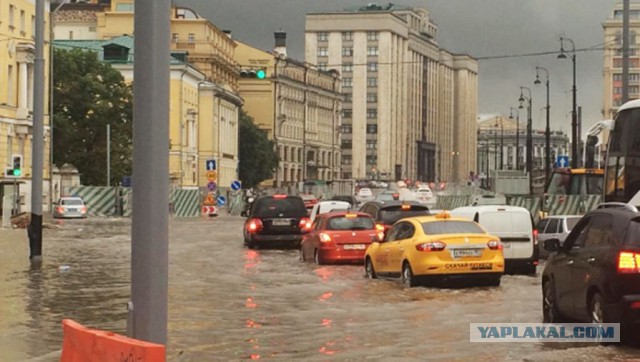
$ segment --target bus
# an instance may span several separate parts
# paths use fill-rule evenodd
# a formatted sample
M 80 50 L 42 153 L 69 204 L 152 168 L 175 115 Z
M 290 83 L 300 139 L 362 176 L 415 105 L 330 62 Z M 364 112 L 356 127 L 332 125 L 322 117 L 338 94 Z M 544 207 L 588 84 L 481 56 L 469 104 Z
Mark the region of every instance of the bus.
M 633 100 L 626 103 L 620 107 L 615 117 L 613 127 L 609 139 L 605 170 L 605 184 L 603 196 L 605 202 L 618 202 L 627 203 L 637 207 L 640 203 L 640 100 Z

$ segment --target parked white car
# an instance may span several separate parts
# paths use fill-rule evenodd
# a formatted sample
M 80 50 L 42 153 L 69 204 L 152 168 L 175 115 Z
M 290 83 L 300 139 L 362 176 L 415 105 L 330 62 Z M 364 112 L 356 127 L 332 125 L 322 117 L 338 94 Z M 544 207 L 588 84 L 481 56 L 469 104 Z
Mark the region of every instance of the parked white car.
M 334 211 L 340 211 L 351 210 L 353 205 L 348 202 L 342 201 L 328 200 L 330 201 L 321 201 L 315 204 L 312 209 L 310 214 L 310 218 L 312 223 L 318 215 Z
M 421 186 L 416 192 L 416 200 L 421 203 L 429 203 L 433 198 L 433 194 L 431 189 L 427 187 Z
M 375 198 L 371 189 L 367 188 L 361 188 L 358 192 L 356 196 L 357 201 L 360 203 L 371 201 Z
M 54 204 L 53 217 L 56 218 L 87 218 L 87 208 L 82 198 L 78 197 L 62 197 Z

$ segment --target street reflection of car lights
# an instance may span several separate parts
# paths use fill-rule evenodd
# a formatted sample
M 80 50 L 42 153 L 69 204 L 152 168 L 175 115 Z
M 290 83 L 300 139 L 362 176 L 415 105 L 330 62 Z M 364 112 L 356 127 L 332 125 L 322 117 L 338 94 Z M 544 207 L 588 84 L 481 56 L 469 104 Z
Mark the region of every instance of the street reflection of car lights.
M 325 267 L 321 267 L 323 268 L 317 268 L 315 271 L 315 272 L 323 281 L 327 281 L 333 275 L 334 271 L 333 269 Z
M 261 324 L 254 321 L 250 319 L 249 318 L 246 322 L 246 326 L 249 328 L 261 328 L 262 325 Z
M 246 260 L 244 266 L 245 271 L 252 269 L 257 266 L 260 261 L 259 254 L 257 251 L 253 250 L 246 250 L 245 253 L 245 258 Z
M 333 293 L 329 292 L 325 292 L 327 293 L 323 293 L 323 295 L 318 299 L 321 301 L 326 301 L 330 299 L 333 295 Z
M 256 360 L 261 358 L 262 357 L 258 354 L 251 354 L 250 357 L 251 360 Z
M 332 323 L 332 320 L 330 319 L 323 319 L 322 321 L 322 325 L 326 327 L 330 327 Z
M 248 308 L 257 308 L 258 304 L 254 302 L 253 298 L 249 297 L 246 300 L 245 306 Z
M 328 349 L 324 346 L 319 349 L 319 352 L 328 355 L 334 355 L 337 351 L 332 349 Z M 329 342 L 327 343 L 328 345 L 330 344 L 332 345 L 334 343 Z

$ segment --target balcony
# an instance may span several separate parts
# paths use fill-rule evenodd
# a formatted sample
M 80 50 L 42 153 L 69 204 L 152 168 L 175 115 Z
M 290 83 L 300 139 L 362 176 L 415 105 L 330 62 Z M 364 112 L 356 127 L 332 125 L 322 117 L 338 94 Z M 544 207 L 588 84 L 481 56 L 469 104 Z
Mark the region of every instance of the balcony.
M 178 43 L 173 43 L 175 44 L 175 48 L 181 50 L 194 50 L 195 48 L 195 43 L 183 42 L 176 42 Z

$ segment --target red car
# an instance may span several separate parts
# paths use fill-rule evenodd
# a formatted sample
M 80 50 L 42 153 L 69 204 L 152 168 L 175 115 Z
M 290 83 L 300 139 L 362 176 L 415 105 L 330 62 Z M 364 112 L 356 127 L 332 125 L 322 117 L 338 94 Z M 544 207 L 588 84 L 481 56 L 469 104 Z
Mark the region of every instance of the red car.
M 366 249 L 374 240 L 378 241 L 381 235 L 376 229 L 374 220 L 369 214 L 358 212 L 333 212 L 319 215 L 315 221 L 310 232 L 303 237 L 300 250 L 300 257 L 301 261 L 314 260 L 316 264 L 345 263 L 362 264 Z
M 300 194 L 300 196 L 304 202 L 306 208 L 309 214 L 311 210 L 314 206 L 314 205 L 318 203 L 318 198 L 316 197 L 312 194 Z

